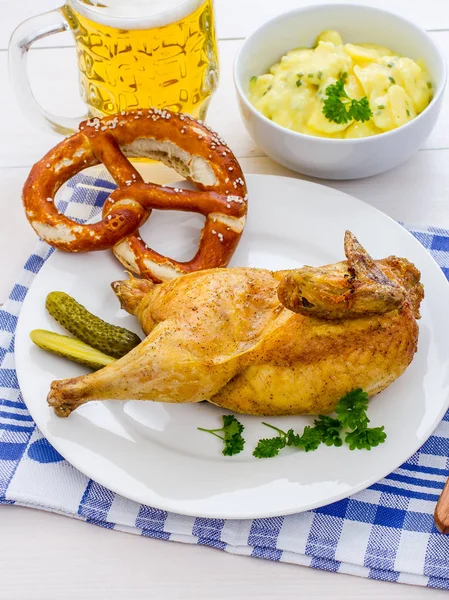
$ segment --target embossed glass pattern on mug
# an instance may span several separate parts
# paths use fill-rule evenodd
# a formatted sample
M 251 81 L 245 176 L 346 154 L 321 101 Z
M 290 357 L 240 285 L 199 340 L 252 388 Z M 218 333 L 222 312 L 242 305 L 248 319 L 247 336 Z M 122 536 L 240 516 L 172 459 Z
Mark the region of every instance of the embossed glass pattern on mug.
M 136 17 L 136 7 L 144 11 L 145 5 L 123 4 L 123 11 L 118 13 L 115 6 L 93 5 L 77 2 L 69 2 L 64 6 L 63 11 L 75 36 L 78 58 L 81 94 L 91 115 L 100 116 L 138 107 L 156 107 L 185 112 L 195 117 L 204 117 L 212 94 L 218 83 L 218 59 L 213 17 L 212 0 L 202 2 L 170 2 L 162 4 L 160 12 L 150 11 L 152 3 L 146 2 L 147 17 Z

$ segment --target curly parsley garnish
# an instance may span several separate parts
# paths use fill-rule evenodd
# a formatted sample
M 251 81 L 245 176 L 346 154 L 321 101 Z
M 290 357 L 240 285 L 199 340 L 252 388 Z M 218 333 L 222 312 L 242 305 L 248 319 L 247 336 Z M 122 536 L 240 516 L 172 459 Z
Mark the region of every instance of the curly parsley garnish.
M 359 388 L 352 390 L 340 399 L 335 410 L 336 416 L 321 415 L 316 418 L 313 426 L 306 426 L 301 434 L 297 433 L 292 429 L 286 431 L 263 421 L 264 426 L 276 431 L 277 435 L 271 438 L 260 439 L 253 452 L 253 456 L 260 458 L 269 458 L 277 456 L 281 450 L 287 447 L 293 447 L 306 452 L 314 451 L 322 444 L 339 447 L 345 442 L 351 450 L 369 450 L 384 442 L 387 437 L 383 427 L 368 428 L 369 420 L 366 413 L 368 406 L 368 394 Z M 223 427 L 215 429 L 205 429 L 198 426 L 198 430 L 212 434 L 222 440 L 224 444 L 222 451 L 223 455 L 230 456 L 240 453 L 244 449 L 245 441 L 242 435 L 244 427 L 233 415 L 222 415 Z
M 365 426 L 369 421 L 365 411 L 367 411 L 369 398 L 367 393 L 360 389 L 354 389 L 341 398 L 336 408 L 337 417 L 344 428 L 353 429 L 361 426 Z
M 223 423 L 223 427 L 218 429 L 205 429 L 198 426 L 198 430 L 210 433 L 223 440 L 224 444 L 222 452 L 224 456 L 231 456 L 240 453 L 244 447 L 245 441 L 242 435 L 244 427 L 233 415 L 222 415 Z M 223 435 L 219 435 L 220 431 Z
M 345 124 L 353 120 L 364 122 L 369 120 L 373 115 L 367 97 L 358 100 L 349 98 L 345 90 L 344 85 L 348 74 L 342 73 L 336 83 L 330 85 L 324 90 L 327 97 L 324 101 L 323 108 L 323 113 L 328 120 L 340 124 Z
M 286 432 L 276 427 L 265 422 L 263 422 L 264 425 L 277 431 L 278 435 L 277 437 L 264 439 L 259 440 L 258 444 L 253 453 L 253 455 L 259 458 L 267 458 L 275 456 L 279 453 L 279 451 L 287 446 L 300 446 L 300 436 L 294 433 L 294 429 L 290 429 Z
M 386 433 L 384 431 L 384 426 L 373 428 L 361 427 L 347 433 L 344 441 L 349 445 L 350 450 L 360 449 L 365 449 L 369 450 L 373 447 L 377 446 L 385 441 L 386 437 Z
M 387 437 L 383 427 L 368 428 L 369 420 L 366 414 L 368 403 L 368 394 L 359 388 L 351 391 L 341 398 L 336 408 L 337 417 L 325 416 L 319 416 L 314 422 L 314 426 L 306 426 L 300 436 L 291 429 L 286 432 L 274 426 L 264 422 L 263 424 L 277 431 L 278 435 L 272 438 L 260 439 L 252 455 L 258 458 L 269 458 L 278 455 L 280 450 L 286 447 L 296 447 L 307 452 L 316 450 L 322 442 L 328 446 L 342 446 L 343 442 L 342 435 L 344 435 L 344 442 L 349 445 L 350 450 L 361 449 L 368 450 L 384 442 Z
M 314 422 L 315 428 L 320 434 L 320 441 L 329 446 L 333 445 L 337 447 L 342 446 L 343 442 L 340 434 L 342 427 L 340 420 L 327 416 L 319 416 Z
M 281 449 L 285 448 L 287 444 L 286 439 L 286 435 L 284 431 L 280 436 L 272 438 L 263 439 L 259 440 L 257 445 L 253 452 L 253 455 L 258 458 L 268 458 L 273 457 L 277 455 Z
M 286 432 L 270 424 L 263 422 L 265 426 L 275 429 L 278 433 L 278 437 L 263 439 L 259 440 L 257 445 L 253 452 L 253 456 L 260 458 L 269 458 L 278 455 L 279 451 L 286 447 L 297 447 L 307 452 L 316 450 L 322 441 L 322 435 L 320 431 L 314 427 L 306 426 L 302 435 L 296 434 L 292 428 Z

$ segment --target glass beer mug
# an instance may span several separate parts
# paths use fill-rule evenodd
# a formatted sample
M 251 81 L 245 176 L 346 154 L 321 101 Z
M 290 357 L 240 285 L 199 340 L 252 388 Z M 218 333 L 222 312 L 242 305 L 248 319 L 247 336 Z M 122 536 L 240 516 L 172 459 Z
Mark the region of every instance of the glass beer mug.
M 44 121 L 59 133 L 68 134 L 77 129 L 80 121 L 88 116 L 101 117 L 130 109 L 155 107 L 185 112 L 196 118 L 204 118 L 212 94 L 218 84 L 218 63 L 212 0 L 67 0 L 62 8 L 32 18 L 21 24 L 12 35 L 9 51 L 11 77 L 18 101 L 24 111 L 40 121 Z M 45 111 L 34 98 L 26 73 L 26 55 L 32 43 L 46 36 L 71 29 L 74 36 L 77 53 L 81 96 L 87 107 L 88 114 L 79 118 L 56 116 Z

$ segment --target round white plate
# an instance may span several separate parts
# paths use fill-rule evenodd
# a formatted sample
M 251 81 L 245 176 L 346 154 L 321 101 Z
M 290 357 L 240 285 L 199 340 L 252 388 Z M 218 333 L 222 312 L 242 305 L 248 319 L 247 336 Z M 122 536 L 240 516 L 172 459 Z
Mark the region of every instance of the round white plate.
M 124 270 L 109 251 L 82 255 L 55 252 L 36 277 L 22 307 L 16 338 L 16 362 L 20 387 L 30 412 L 43 434 L 64 457 L 86 475 L 123 496 L 167 511 L 206 517 L 239 519 L 282 515 L 318 507 L 349 496 L 387 475 L 415 452 L 429 436 L 446 411 L 449 401 L 449 287 L 443 274 L 426 250 L 396 222 L 359 200 L 329 188 L 296 179 L 257 175 L 247 177 L 250 201 L 248 224 L 232 264 L 273 269 L 295 268 L 303 264 L 318 265 L 343 260 L 343 232 L 349 228 L 375 258 L 394 254 L 408 258 L 421 270 L 426 292 L 420 324 L 419 350 L 405 374 L 370 403 L 369 414 L 373 426 L 384 425 L 388 436 L 386 443 L 368 452 L 323 446 L 311 454 L 287 450 L 276 458 L 261 460 L 251 456 L 258 439 L 272 435 L 258 417 L 238 416 L 245 426 L 246 450 L 235 457 L 223 457 L 220 440 L 197 430 L 198 426 L 209 428 L 220 427 L 223 410 L 206 403 L 179 405 L 132 401 L 93 402 L 83 406 L 66 419 L 57 418 L 45 401 L 52 380 L 80 375 L 85 369 L 40 350 L 31 343 L 28 333 L 35 327 L 63 331 L 45 311 L 45 297 L 51 290 L 62 290 L 72 295 L 94 313 L 111 322 L 139 331 L 135 319 L 121 311 L 109 283 L 125 277 Z M 202 219 L 187 213 L 155 213 L 143 229 L 144 238 L 156 249 L 184 261 L 193 254 Z M 270 422 L 284 429 L 301 429 L 313 419 L 305 417 L 271 418 Z

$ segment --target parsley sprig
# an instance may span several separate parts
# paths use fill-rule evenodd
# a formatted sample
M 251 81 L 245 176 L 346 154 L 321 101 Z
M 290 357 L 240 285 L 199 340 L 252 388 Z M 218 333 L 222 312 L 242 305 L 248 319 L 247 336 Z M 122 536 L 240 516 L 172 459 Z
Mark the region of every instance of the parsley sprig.
M 384 431 L 384 426 L 373 428 L 362 427 L 358 427 L 354 430 L 346 433 L 345 441 L 349 446 L 350 450 L 359 449 L 370 449 L 384 442 L 387 436 Z
M 336 83 L 328 86 L 325 91 L 327 97 L 324 101 L 323 108 L 323 113 L 328 120 L 340 124 L 345 124 L 353 120 L 364 122 L 369 120 L 373 115 L 366 96 L 359 100 L 349 98 L 344 87 L 348 73 L 342 73 Z
M 336 408 L 337 417 L 343 427 L 350 429 L 354 429 L 360 426 L 365 427 L 369 421 L 369 420 L 366 414 L 369 399 L 368 394 L 359 389 L 353 389 L 343 397 L 340 400 Z
M 223 427 L 216 429 L 207 429 L 198 427 L 198 430 L 207 432 L 223 440 L 224 444 L 222 451 L 223 455 L 230 456 L 237 454 L 243 450 L 245 442 L 245 438 L 241 435 L 245 427 L 232 415 L 222 415 Z M 223 435 L 219 435 L 220 431 Z
M 316 450 L 322 442 L 328 446 L 333 445 L 339 447 L 343 444 L 342 434 L 345 442 L 349 446 L 350 450 L 361 449 L 369 450 L 385 441 L 386 437 L 384 427 L 368 428 L 369 420 L 366 414 L 368 406 L 368 394 L 359 388 L 351 391 L 341 398 L 336 408 L 337 418 L 329 416 L 320 416 L 314 420 L 314 426 L 306 426 L 301 436 L 290 429 L 286 432 L 274 426 L 264 422 L 263 424 L 277 431 L 278 435 L 274 438 L 260 439 L 252 455 L 258 458 L 269 458 L 278 455 L 280 450 L 286 447 L 296 447 L 307 452 Z
M 329 446 L 334 446 L 338 447 L 342 446 L 343 442 L 340 434 L 342 427 L 340 420 L 327 416 L 319 416 L 314 422 L 314 428 L 320 435 L 320 441 Z
M 293 429 L 290 429 L 286 432 L 270 424 L 263 422 L 264 425 L 278 432 L 278 436 L 273 438 L 261 439 L 253 453 L 257 458 L 265 458 L 278 455 L 279 451 L 287 446 L 296 446 L 298 442 L 299 436 L 295 434 Z
M 286 431 L 263 421 L 264 426 L 276 431 L 277 435 L 271 438 L 260 439 L 252 454 L 258 458 L 270 458 L 278 455 L 281 450 L 287 447 L 293 447 L 308 452 L 316 450 L 322 443 L 328 446 L 341 447 L 344 441 L 351 450 L 368 450 L 384 442 L 387 437 L 383 426 L 373 428 L 367 427 L 370 421 L 366 413 L 368 406 L 368 394 L 359 388 L 352 390 L 340 399 L 335 410 L 336 416 L 321 415 L 316 418 L 313 426 L 306 426 L 301 434 L 297 433 L 292 429 Z M 244 427 L 233 415 L 222 415 L 223 427 L 215 429 L 207 429 L 198 427 L 199 430 L 212 434 L 222 440 L 224 444 L 222 451 L 223 455 L 230 456 L 240 453 L 244 448 L 245 440 L 242 435 Z

